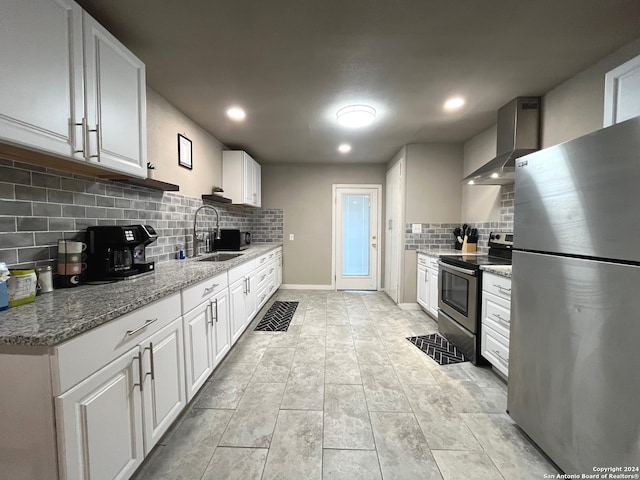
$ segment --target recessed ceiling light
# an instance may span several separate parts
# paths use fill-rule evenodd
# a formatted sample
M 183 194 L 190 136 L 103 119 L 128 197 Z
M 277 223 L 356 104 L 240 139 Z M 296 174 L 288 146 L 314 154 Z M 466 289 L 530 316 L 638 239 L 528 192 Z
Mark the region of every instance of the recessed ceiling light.
M 235 121 L 241 121 L 245 119 L 246 118 L 246 114 L 244 110 L 242 108 L 238 107 L 232 107 L 227 110 L 227 116 L 231 119 Z
M 339 109 L 336 115 L 339 124 L 346 127 L 353 128 L 357 128 L 364 127 L 370 124 L 375 120 L 376 112 L 373 107 L 365 105 L 351 105 Z
M 451 111 L 456 110 L 460 108 L 465 105 L 465 101 L 463 98 L 459 97 L 452 97 L 445 102 L 443 108 L 446 110 Z
M 470 180 L 469 182 L 468 180 L 468 185 L 473 185 L 475 184 L 474 180 Z
M 494 179 L 499 177 L 499 174 L 497 173 L 492 173 L 491 176 L 491 178 L 495 178 Z
M 338 148 L 338 150 L 342 153 L 346 153 L 350 152 L 352 147 L 348 144 L 341 144 Z

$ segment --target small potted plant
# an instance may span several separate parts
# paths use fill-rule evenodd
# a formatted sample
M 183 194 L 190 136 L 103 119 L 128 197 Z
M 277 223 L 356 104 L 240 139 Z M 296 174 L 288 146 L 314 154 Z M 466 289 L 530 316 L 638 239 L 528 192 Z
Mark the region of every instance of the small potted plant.
M 212 188 L 212 193 L 216 195 L 222 196 L 224 192 L 224 190 L 220 187 L 216 185 L 215 184 Z

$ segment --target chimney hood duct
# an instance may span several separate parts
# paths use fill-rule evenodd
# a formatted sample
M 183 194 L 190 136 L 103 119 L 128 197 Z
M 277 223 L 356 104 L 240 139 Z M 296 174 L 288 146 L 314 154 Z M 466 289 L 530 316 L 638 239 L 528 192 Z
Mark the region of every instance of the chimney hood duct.
M 540 129 L 540 113 L 541 97 L 517 97 L 498 110 L 497 133 L 497 156 L 461 181 L 472 185 L 501 185 L 515 183 L 515 160 L 520 157 L 536 151 L 540 149 L 539 133 Z

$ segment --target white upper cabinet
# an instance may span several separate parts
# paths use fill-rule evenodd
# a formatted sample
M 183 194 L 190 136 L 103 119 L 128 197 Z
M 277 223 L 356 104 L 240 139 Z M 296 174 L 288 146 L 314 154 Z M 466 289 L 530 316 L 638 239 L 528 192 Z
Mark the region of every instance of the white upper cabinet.
M 608 72 L 605 76 L 604 117 L 603 126 L 606 127 L 629 119 L 640 115 L 640 55 Z
M 103 27 L 85 12 L 83 18 L 86 114 L 88 131 L 89 160 L 110 169 L 136 176 L 146 177 L 146 85 L 144 64 L 129 51 Z
M 21 1 L 15 0 L 0 4 L 0 76 L 2 85 L 0 89 L 0 139 L 9 142 L 69 157 L 83 159 L 82 148 L 83 89 L 82 68 L 76 68 L 82 65 L 82 9 L 70 0 L 39 0 Z
M 105 169 L 140 177 L 146 177 L 146 85 L 144 64 L 71 0 L 30 0 L 26 2 L 14 0 L 0 4 L 0 70 L 2 74 L 2 87 L 0 91 L 0 141 L 80 161 L 90 162 Z
M 223 151 L 223 187 L 226 197 L 231 199 L 234 204 L 241 204 L 259 207 L 261 206 L 261 166 L 249 155 L 243 151 Z

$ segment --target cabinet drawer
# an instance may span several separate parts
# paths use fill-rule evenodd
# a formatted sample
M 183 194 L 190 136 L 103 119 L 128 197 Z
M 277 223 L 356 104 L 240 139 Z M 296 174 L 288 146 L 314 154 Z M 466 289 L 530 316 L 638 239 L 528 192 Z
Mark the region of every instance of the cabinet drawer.
M 229 270 L 228 271 L 228 281 L 230 285 L 235 282 L 239 279 L 250 274 L 256 266 L 255 260 L 251 260 Z
M 180 302 L 180 294 L 176 293 L 95 328 L 64 343 L 54 348 L 52 360 L 54 375 L 53 387 L 55 395 L 62 393 L 137 345 L 141 341 L 163 328 L 181 315 Z
M 504 375 L 508 377 L 508 363 L 509 353 L 508 340 L 492 329 L 485 326 L 482 333 L 482 355 L 499 371 Z
M 482 314 L 483 322 L 487 321 L 492 323 L 494 325 L 494 329 L 507 338 L 510 336 L 510 302 L 488 292 L 484 291 L 483 294 L 483 307 Z
M 428 266 L 430 262 L 430 257 L 427 256 L 422 254 L 418 254 L 417 259 L 418 257 L 418 263 L 419 265 Z
M 511 280 L 512 279 L 484 272 L 483 275 L 483 290 L 487 291 L 499 297 L 510 301 L 511 297 Z
M 228 286 L 227 272 L 225 272 L 216 276 L 186 288 L 181 291 L 182 303 L 182 312 L 183 314 L 188 312 L 207 299 L 213 297 Z
M 269 260 L 269 254 L 265 254 L 258 258 L 255 262 L 255 268 L 259 268 L 265 265 Z
M 268 265 L 258 269 L 255 275 L 255 283 L 256 281 L 255 288 L 258 293 L 264 287 L 268 280 Z
M 437 270 L 439 269 L 438 260 L 439 262 L 439 257 L 435 257 L 431 256 L 427 258 L 429 258 L 429 267 L 433 269 Z

